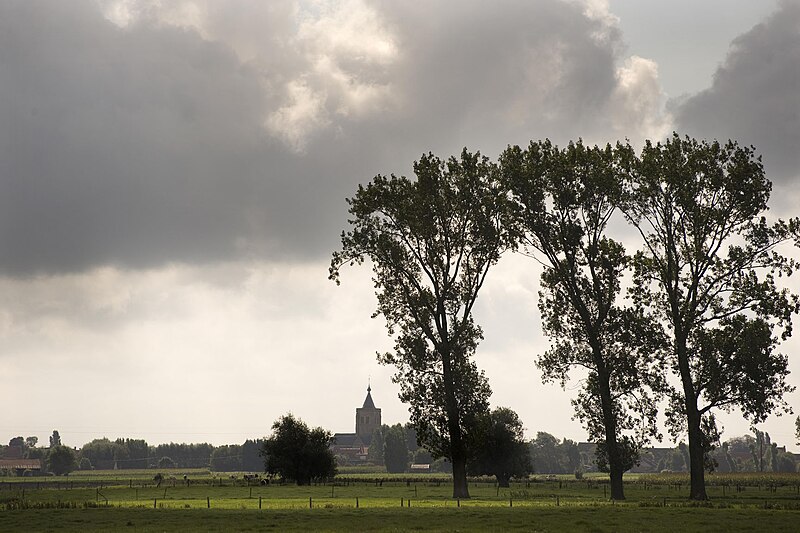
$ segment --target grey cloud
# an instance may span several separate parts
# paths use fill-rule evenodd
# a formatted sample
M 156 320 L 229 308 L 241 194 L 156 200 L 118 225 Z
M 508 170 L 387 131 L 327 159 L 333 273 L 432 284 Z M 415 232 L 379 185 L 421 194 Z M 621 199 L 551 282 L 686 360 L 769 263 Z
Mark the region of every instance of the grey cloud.
M 780 3 L 778 10 L 764 21 L 733 41 L 726 59 L 717 70 L 711 87 L 681 102 L 674 102 L 676 125 L 679 131 L 708 138 L 726 139 L 733 138 L 746 145 L 753 144 L 764 155 L 765 167 L 770 177 L 780 184 L 797 178 L 800 170 L 800 70 L 800 1 L 786 0 Z
M 618 32 L 584 16 L 580 4 L 548 1 L 526 2 L 509 1 L 487 4 L 480 2 L 460 2 L 457 8 L 445 3 L 386 3 L 386 17 L 399 29 L 405 61 L 397 77 L 420 130 L 426 132 L 438 145 L 442 136 L 451 139 L 446 148 L 469 144 L 496 150 L 511 142 L 526 143 L 530 138 L 545 135 L 562 141 L 576 136 L 593 137 L 608 123 L 603 115 L 615 83 L 615 57 L 620 44 Z M 592 37 L 608 32 L 604 39 Z
M 392 3 L 369 3 L 397 45 L 397 54 L 383 61 L 353 56 L 346 46 L 328 51 L 327 60 L 349 79 L 343 84 L 318 68 L 324 44 L 314 43 L 315 34 L 298 36 L 286 4 L 260 12 L 266 33 L 261 35 L 240 16 L 211 2 L 204 11 L 210 18 L 202 30 L 163 22 L 152 12 L 121 28 L 104 19 L 95 2 L 3 2 L 0 6 L 0 168 L 0 271 L 13 275 L 82 271 L 98 265 L 144 268 L 172 262 L 204 263 L 247 258 L 286 261 L 328 255 L 346 218 L 344 198 L 375 173 L 407 173 L 418 154 L 430 150 L 446 156 L 465 146 L 493 155 L 506 144 L 547 136 L 560 142 L 577 137 L 605 141 L 611 122 L 609 103 L 615 88 L 615 69 L 621 45 L 618 31 L 584 15 L 579 4 L 544 0 L 533 2 Z M 270 117 L 292 103 L 291 83 L 302 84 L 319 99 L 319 121 L 312 124 L 299 151 L 264 126 Z M 387 92 L 362 114 L 347 110 L 349 84 Z

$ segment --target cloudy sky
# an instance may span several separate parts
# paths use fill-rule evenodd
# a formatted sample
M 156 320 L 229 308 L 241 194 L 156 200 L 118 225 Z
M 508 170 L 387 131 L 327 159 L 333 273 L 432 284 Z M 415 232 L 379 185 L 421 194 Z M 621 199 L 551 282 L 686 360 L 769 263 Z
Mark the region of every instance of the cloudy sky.
M 773 213 L 796 216 L 800 185 L 800 1 L 728 1 L 553 0 L 480 2 L 129 0 L 4 0 L 0 2 L 0 404 L 0 441 L 59 430 L 65 443 L 76 447 L 96 437 L 138 437 L 153 443 L 173 441 L 232 443 L 267 434 L 272 421 L 288 411 L 334 431 L 351 431 L 369 379 L 385 423 L 408 420 L 389 369 L 376 364 L 374 353 L 391 347 L 381 319 L 369 319 L 375 305 L 368 268 L 345 270 L 340 288 L 327 280 L 328 261 L 346 221 L 345 197 L 376 174 L 409 174 L 413 161 L 428 150 L 447 157 L 465 146 L 493 157 L 507 145 L 548 137 L 561 144 L 579 137 L 592 143 L 663 138 L 673 130 L 707 138 L 734 139 L 758 147 L 775 187 Z M 573 391 L 542 385 L 532 360 L 546 348 L 536 308 L 538 270 L 529 259 L 506 256 L 490 275 L 476 314 L 487 335 L 476 356 L 494 391 L 492 403 L 516 409 L 531 436 L 538 430 L 583 441 L 586 435 L 570 415 Z M 783 416 L 762 425 L 778 443 L 793 445 L 793 418 Z M 800 385 L 799 339 L 782 346 L 791 357 L 792 383 Z M 723 417 L 726 438 L 747 432 L 748 424 L 735 415 Z M 800 393 L 787 398 L 800 411 Z

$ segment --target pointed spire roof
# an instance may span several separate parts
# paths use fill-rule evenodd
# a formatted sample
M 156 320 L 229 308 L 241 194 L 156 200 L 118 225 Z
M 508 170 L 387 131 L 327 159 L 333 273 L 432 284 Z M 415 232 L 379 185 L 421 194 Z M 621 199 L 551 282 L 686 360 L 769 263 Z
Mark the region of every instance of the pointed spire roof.
M 371 396 L 371 387 L 369 384 L 367 390 L 367 395 L 366 397 L 362 408 L 366 408 L 375 409 L 375 406 L 373 400 Z

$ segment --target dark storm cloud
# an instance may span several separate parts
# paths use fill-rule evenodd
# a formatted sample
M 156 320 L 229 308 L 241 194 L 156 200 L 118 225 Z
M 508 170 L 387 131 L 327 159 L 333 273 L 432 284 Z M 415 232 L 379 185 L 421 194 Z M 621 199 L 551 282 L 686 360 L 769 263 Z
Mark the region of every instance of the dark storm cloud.
M 0 241 L 2 269 L 16 273 L 34 270 L 78 270 L 99 262 L 144 265 L 171 259 L 217 258 L 234 251 L 236 237 L 241 235 L 248 196 L 262 160 L 252 155 L 263 135 L 256 119 L 265 104 L 257 81 L 225 47 L 205 42 L 189 31 L 144 27 L 125 32 L 106 22 L 91 5 L 78 2 L 4 2 L 0 16 L 0 113 L 4 124 L 0 146 L 0 203 Z
M 400 30 L 399 40 L 405 53 L 405 61 L 398 76 L 419 131 L 427 132 L 431 141 L 444 136 L 455 137 L 454 148 L 466 143 L 496 149 L 512 142 L 526 142 L 534 135 L 546 135 L 562 141 L 575 136 L 591 136 L 608 127 L 605 109 L 615 85 L 615 60 L 620 44 L 618 30 L 586 17 L 581 4 L 553 1 L 492 3 L 465 1 L 457 4 L 443 3 L 388 2 L 385 7 L 386 18 Z
M 614 89 L 619 36 L 613 27 L 584 15 L 579 4 L 554 1 L 486 3 L 384 3 L 367 5 L 385 25 L 397 50 L 383 59 L 365 59 L 346 47 L 327 49 L 321 33 L 297 36 L 291 9 L 276 9 L 264 26 L 269 36 L 239 46 L 255 52 L 245 57 L 223 33 L 234 35 L 240 16 L 224 17 L 219 4 L 211 3 L 212 35 L 158 21 L 151 14 L 123 28 L 106 21 L 94 2 L 18 2 L 0 3 L 0 252 L 0 272 L 15 275 L 77 271 L 104 264 L 144 268 L 174 261 L 200 263 L 245 257 L 287 260 L 328 254 L 346 217 L 344 198 L 375 173 L 407 173 L 413 160 L 429 149 L 446 156 L 465 145 L 492 154 L 507 144 L 547 136 L 562 142 L 570 138 L 599 136 L 609 128 L 608 105 Z M 356 86 L 380 95 L 362 106 L 347 92 Z M 291 113 L 306 110 L 306 122 Z M 319 65 L 333 65 L 333 75 Z
M 676 106 L 675 114 L 678 131 L 707 138 L 734 139 L 745 145 L 753 144 L 763 155 L 768 175 L 778 183 L 796 180 L 800 174 L 800 41 L 800 1 L 786 0 L 780 3 L 779 9 L 766 20 L 734 40 L 726 59 L 716 72 L 712 86 Z

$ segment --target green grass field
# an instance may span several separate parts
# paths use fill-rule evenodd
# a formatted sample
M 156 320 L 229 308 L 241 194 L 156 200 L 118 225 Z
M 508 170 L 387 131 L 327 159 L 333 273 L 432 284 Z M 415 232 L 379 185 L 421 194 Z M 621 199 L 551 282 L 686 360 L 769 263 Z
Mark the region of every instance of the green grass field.
M 471 500 L 453 501 L 448 480 L 439 475 L 340 477 L 335 483 L 299 487 L 290 485 L 248 486 L 242 479 L 203 471 L 190 471 L 188 487 L 183 481 L 183 470 L 165 474 L 168 479 L 157 488 L 152 480 L 152 471 L 95 472 L 56 480 L 52 478 L 0 478 L 0 531 L 187 531 L 313 530 L 332 531 L 504 531 L 508 530 L 557 531 L 797 531 L 800 527 L 800 475 L 731 475 L 709 476 L 710 503 L 699 506 L 687 500 L 688 480 L 686 475 L 643 475 L 626 478 L 626 502 L 608 502 L 606 480 L 600 476 L 580 481 L 566 476 L 515 483 L 509 489 L 499 489 L 490 479 L 477 479 L 470 483 Z

